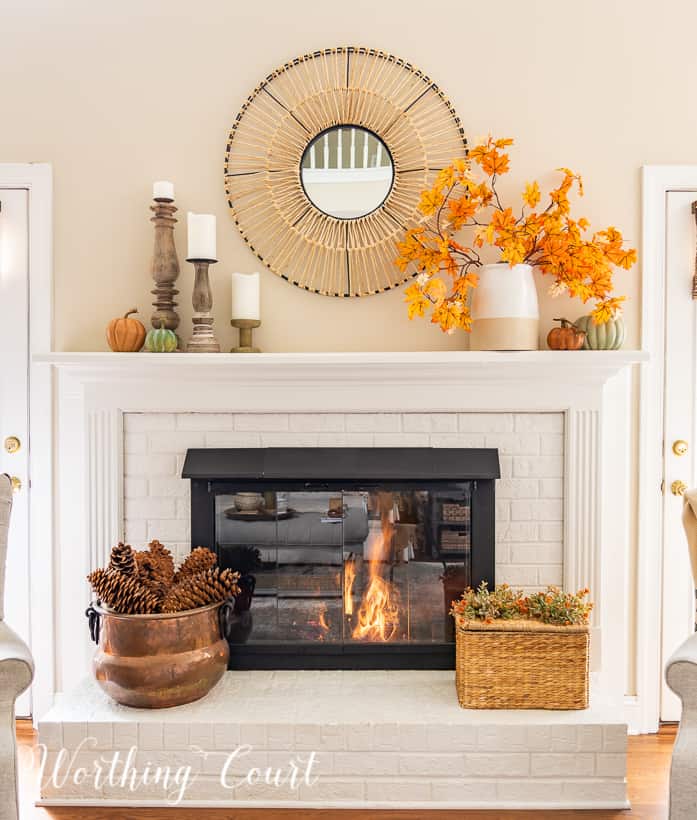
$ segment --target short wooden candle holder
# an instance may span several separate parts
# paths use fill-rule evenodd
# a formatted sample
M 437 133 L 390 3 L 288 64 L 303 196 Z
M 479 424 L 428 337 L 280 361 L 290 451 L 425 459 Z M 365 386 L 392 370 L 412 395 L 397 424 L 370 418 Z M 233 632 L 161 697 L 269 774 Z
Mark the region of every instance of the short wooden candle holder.
M 231 325 L 239 329 L 239 346 L 231 349 L 230 353 L 257 353 L 261 352 L 259 348 L 253 346 L 253 329 L 258 327 L 262 324 L 260 320 L 244 319 L 231 319 Z
M 212 295 L 209 278 L 208 267 L 218 261 L 213 259 L 188 259 L 195 267 L 195 280 L 192 301 L 194 311 L 192 319 L 193 327 L 192 335 L 185 350 L 192 353 L 220 352 L 220 346 L 213 332 Z

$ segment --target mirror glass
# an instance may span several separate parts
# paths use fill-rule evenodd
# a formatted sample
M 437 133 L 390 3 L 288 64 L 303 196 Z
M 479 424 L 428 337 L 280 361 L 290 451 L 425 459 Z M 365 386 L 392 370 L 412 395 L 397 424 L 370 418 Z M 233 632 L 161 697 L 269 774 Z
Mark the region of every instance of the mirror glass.
M 357 126 L 335 126 L 321 133 L 310 142 L 304 152 L 301 162 L 300 177 L 306 196 L 318 209 L 330 216 L 341 219 L 353 219 L 367 215 L 381 206 L 391 190 L 394 177 L 394 169 L 391 155 L 384 143 L 371 131 Z

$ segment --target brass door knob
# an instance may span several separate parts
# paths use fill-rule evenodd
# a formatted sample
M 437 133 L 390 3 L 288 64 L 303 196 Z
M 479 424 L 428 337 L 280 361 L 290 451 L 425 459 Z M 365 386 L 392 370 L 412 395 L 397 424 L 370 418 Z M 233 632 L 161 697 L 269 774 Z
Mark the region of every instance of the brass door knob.
M 9 454 L 13 454 L 19 451 L 21 446 L 21 443 L 19 438 L 15 436 L 7 436 L 4 441 L 4 447 L 5 451 Z
M 20 478 L 16 476 L 12 476 L 10 478 L 13 491 L 18 493 L 22 488 L 22 483 Z
M 687 489 L 687 485 L 682 480 L 676 480 L 672 482 L 670 489 L 673 495 L 678 496 L 682 496 Z
M 677 456 L 682 456 L 686 454 L 688 450 L 688 443 L 685 441 L 680 439 L 673 442 L 672 449 L 673 453 Z

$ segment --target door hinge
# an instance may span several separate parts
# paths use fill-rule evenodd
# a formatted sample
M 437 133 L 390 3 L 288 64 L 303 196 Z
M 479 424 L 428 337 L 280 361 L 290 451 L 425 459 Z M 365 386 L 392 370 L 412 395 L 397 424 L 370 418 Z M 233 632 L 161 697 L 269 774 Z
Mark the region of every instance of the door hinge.
M 660 491 L 662 495 L 665 495 L 665 481 L 664 478 L 661 482 L 660 487 Z

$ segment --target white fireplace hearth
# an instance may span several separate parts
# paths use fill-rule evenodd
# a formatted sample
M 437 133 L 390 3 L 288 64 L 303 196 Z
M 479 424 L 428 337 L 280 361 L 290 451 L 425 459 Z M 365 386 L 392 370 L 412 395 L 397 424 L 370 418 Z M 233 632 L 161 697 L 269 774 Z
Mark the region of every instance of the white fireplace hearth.
M 92 651 L 83 614 L 89 594 L 84 575 L 106 562 L 110 547 L 122 538 L 139 547 L 153 537 L 162 540 L 182 558 L 189 549 L 189 482 L 179 476 L 188 447 L 309 447 L 328 446 L 497 447 L 503 475 L 497 486 L 496 579 L 532 590 L 553 583 L 573 589 L 589 586 L 596 602 L 592 628 L 592 710 L 582 713 L 473 713 L 458 709 L 451 673 L 421 672 L 418 709 L 436 711 L 444 726 L 461 726 L 457 755 L 501 754 L 490 765 L 506 768 L 504 749 L 486 750 L 484 726 L 496 725 L 520 747 L 520 780 L 542 778 L 528 788 L 530 806 L 600 807 L 624 805 L 623 770 L 617 759 L 603 772 L 603 754 L 624 756 L 624 750 L 604 748 L 604 738 L 626 733 L 624 711 L 626 674 L 630 659 L 625 617 L 630 509 L 626 479 L 630 456 L 627 419 L 630 409 L 630 367 L 645 357 L 636 352 L 541 352 L 511 354 L 483 353 L 279 354 L 235 355 L 57 354 L 38 360 L 55 369 L 58 401 L 58 522 L 54 570 L 57 593 L 53 612 L 57 691 L 64 694 L 48 717 L 53 735 L 70 722 L 77 692 L 83 692 Z M 456 774 L 470 797 L 458 799 L 446 788 L 437 794 L 420 781 L 404 804 L 505 806 L 505 786 L 484 787 L 486 778 L 476 766 Z M 363 784 L 334 799 L 337 805 L 375 805 L 380 778 L 398 783 L 405 749 L 373 749 L 390 756 L 386 771 L 370 784 L 346 757 L 332 775 Z M 530 727 L 561 725 L 573 738 L 564 761 L 539 762 L 541 740 Z M 311 706 L 301 687 L 279 673 L 265 673 L 264 692 L 287 689 L 295 710 Z M 140 722 L 90 695 L 91 720 L 100 725 Z M 575 781 L 573 756 L 584 758 L 583 778 L 616 778 L 612 787 L 558 789 L 552 782 Z M 332 720 L 330 687 L 324 688 L 329 705 L 319 721 L 348 732 L 340 709 Z M 593 749 L 585 750 L 577 727 L 592 725 Z M 245 687 L 240 676 L 263 673 L 230 672 L 222 686 Z M 406 688 L 399 684 L 400 703 L 408 710 Z M 342 686 L 353 687 L 351 673 L 343 673 Z M 174 720 L 196 725 L 198 711 L 189 717 Z M 286 750 L 267 744 L 264 755 Z M 544 779 L 550 780 L 549 799 L 544 801 Z M 157 717 L 166 728 L 169 718 L 164 712 Z M 526 802 L 516 786 L 513 799 Z M 206 710 L 204 703 L 181 709 Z M 272 798 L 259 796 L 257 806 Z
M 49 748 L 42 797 L 43 805 L 78 805 L 164 806 L 180 797 L 183 806 L 414 809 L 520 809 L 626 809 L 626 725 L 610 707 L 595 704 L 581 712 L 461 710 L 457 704 L 450 672 L 418 671 L 229 672 L 208 696 L 197 703 L 166 710 L 127 709 L 109 701 L 93 681 L 85 680 L 57 704 L 39 725 L 40 739 Z M 190 769 L 184 790 L 164 781 L 140 782 L 146 768 Z M 110 764 L 117 755 L 113 778 L 95 778 L 94 760 Z M 81 766 L 89 773 L 77 784 L 70 777 Z M 299 772 L 294 782 L 287 776 L 293 764 Z M 70 752 L 59 760 L 61 748 Z

